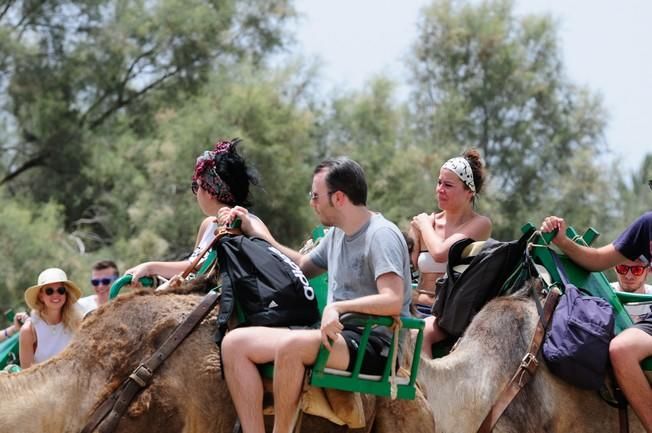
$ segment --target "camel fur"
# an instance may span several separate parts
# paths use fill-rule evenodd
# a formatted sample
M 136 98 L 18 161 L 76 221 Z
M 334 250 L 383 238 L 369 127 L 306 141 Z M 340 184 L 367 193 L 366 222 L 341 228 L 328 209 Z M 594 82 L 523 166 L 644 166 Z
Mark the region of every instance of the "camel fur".
M 202 299 L 201 295 L 157 292 L 142 290 L 118 298 L 95 312 L 85 320 L 78 334 L 64 351 L 50 360 L 16 374 L 0 376 L 0 431 L 28 433 L 76 433 L 81 431 L 93 409 L 101 403 L 143 359 L 152 354 L 178 324 Z M 226 385 L 221 375 L 219 353 L 213 339 L 217 307 L 158 369 L 149 387 L 137 395 L 115 430 L 122 433 L 150 432 L 169 433 L 226 433 L 232 431 L 236 416 Z M 388 402 L 365 395 L 367 427 L 356 431 L 365 432 L 416 431 L 435 432 L 432 417 L 424 398 L 409 402 Z M 302 432 L 345 432 L 347 427 L 339 427 L 321 418 L 304 415 Z M 402 419 L 401 429 L 387 430 L 393 426 L 387 419 L 391 412 L 412 414 L 411 419 Z
M 498 298 L 486 305 L 475 317 L 453 351 L 447 356 L 437 359 L 421 359 L 419 379 L 424 388 L 435 420 L 438 433 L 475 433 L 495 400 L 516 370 L 530 343 L 538 318 L 535 302 L 527 296 L 528 287 L 511 296 Z M 539 355 L 540 364 L 536 374 L 506 410 L 494 429 L 494 433 L 570 433 L 619 432 L 618 410 L 604 402 L 597 392 L 582 390 L 566 383 L 551 374 Z M 634 413 L 629 409 L 630 433 L 643 433 L 643 429 Z

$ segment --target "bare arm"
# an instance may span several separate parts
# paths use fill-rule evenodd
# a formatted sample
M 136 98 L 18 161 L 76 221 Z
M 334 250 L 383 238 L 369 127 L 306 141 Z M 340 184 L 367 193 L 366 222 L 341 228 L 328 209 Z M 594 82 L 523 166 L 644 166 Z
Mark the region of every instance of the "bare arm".
M 411 261 L 415 269 L 418 268 L 418 258 L 420 253 L 421 247 L 421 236 L 419 231 L 416 227 L 411 224 L 407 234 L 414 240 L 413 248 L 410 255 Z
M 321 329 L 322 335 L 322 342 L 326 347 L 330 349 L 330 344 L 329 339 L 334 340 L 343 328 L 339 318 L 343 313 L 352 312 L 388 316 L 396 316 L 400 315 L 403 302 L 403 297 L 404 289 L 402 277 L 394 273 L 386 273 L 379 276 L 376 281 L 376 285 L 379 293 L 377 294 L 365 296 L 350 300 L 334 302 L 326 306 L 322 315 Z
M 140 277 L 149 276 L 159 275 L 165 278 L 171 278 L 176 275 L 180 274 L 186 270 L 190 263 L 187 259 L 180 261 L 150 261 L 142 263 L 127 270 L 124 274 L 131 274 L 134 282 L 137 282 Z M 207 217 L 202 222 L 198 231 L 195 244 L 193 250 L 198 246 L 206 231 L 216 219 L 213 217 Z
M 550 216 L 545 219 L 540 228 L 541 232 L 551 232 L 557 228 L 558 232 L 553 239 L 552 242 L 560 248 L 569 258 L 582 267 L 591 271 L 602 271 L 628 260 L 611 244 L 598 248 L 587 247 L 580 245 L 570 239 L 566 235 L 566 229 L 567 225 L 563 219 L 555 216 Z
M 29 368 L 34 362 L 35 344 L 37 343 L 35 334 L 31 320 L 29 320 L 21 327 L 19 338 L 19 353 L 20 365 L 22 369 Z
M 469 238 L 476 240 L 484 240 L 488 239 L 491 233 L 492 227 L 491 221 L 485 216 L 477 215 L 467 223 L 460 228 L 459 232 L 452 234 L 445 239 L 434 230 L 434 217 L 430 215 L 422 214 L 415 217 L 418 226 L 421 232 L 423 240 L 428 250 L 436 262 L 447 262 L 449 249 L 454 243 L 462 239 Z

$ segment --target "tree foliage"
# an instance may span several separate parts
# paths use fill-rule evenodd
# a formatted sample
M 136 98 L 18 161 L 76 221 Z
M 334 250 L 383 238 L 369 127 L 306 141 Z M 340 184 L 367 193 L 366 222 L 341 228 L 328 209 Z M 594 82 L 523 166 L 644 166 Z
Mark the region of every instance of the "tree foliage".
M 600 97 L 572 83 L 565 77 L 555 24 L 549 16 L 516 17 L 510 0 L 485 1 L 477 5 L 447 0 L 438 0 L 424 10 L 419 25 L 419 35 L 414 47 L 411 65 L 413 89 L 411 108 L 413 113 L 415 134 L 423 133 L 421 141 L 434 151 L 440 147 L 462 149 L 475 146 L 481 150 L 493 179 L 493 187 L 487 194 L 495 224 L 493 233 L 499 237 L 513 237 L 518 229 L 513 224 L 541 214 L 541 209 L 556 212 L 549 204 L 561 176 L 569 181 L 577 170 L 593 166 L 593 183 L 562 182 L 569 190 L 568 196 L 599 193 L 604 183 L 595 167 L 596 156 L 605 148 L 602 135 L 605 124 L 605 116 Z M 581 162 L 574 157 L 579 154 L 586 156 Z M 575 209 L 569 209 L 569 218 L 574 216 Z
M 27 192 L 39 203 L 53 199 L 66 203 L 65 211 L 67 226 L 92 212 L 93 192 L 101 187 L 87 169 L 93 156 L 92 143 L 96 134 L 113 134 L 117 115 L 129 120 L 118 125 L 140 136 L 149 132 L 160 106 L 182 100 L 199 91 L 211 70 L 236 64 L 244 60 L 259 64 L 285 41 L 284 22 L 295 13 L 285 0 L 264 1 L 204 0 L 101 0 L 57 0 L 45 2 L 17 0 L 6 3 L 0 11 L 0 58 L 4 59 L 0 67 L 0 85 L 5 95 L 1 117 L 9 127 L 3 138 L 1 184 L 10 183 L 10 192 Z

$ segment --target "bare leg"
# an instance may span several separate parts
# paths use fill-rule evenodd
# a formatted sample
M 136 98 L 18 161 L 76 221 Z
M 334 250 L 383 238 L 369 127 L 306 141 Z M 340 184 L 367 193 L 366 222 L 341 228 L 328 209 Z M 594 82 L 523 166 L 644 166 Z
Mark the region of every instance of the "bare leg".
M 278 346 L 285 335 L 294 332 L 286 328 L 246 327 L 236 329 L 228 333 L 223 340 L 221 354 L 225 378 L 244 433 L 264 433 L 264 421 L 262 409 L 263 391 L 262 379 L 256 365 L 273 361 Z
M 639 329 L 631 328 L 624 331 L 611 341 L 610 348 L 610 356 L 616 377 L 620 386 L 634 411 L 648 433 L 652 433 L 652 389 L 640 365 L 641 361 L 652 354 L 652 336 Z
M 317 330 L 294 330 L 281 343 L 278 348 L 275 360 L 274 375 L 274 398 L 275 410 L 274 433 L 290 433 L 293 428 L 301 393 L 306 366 L 314 364 L 321 341 L 321 332 Z M 327 366 L 339 369 L 346 369 L 349 361 L 348 350 L 341 334 L 334 345 Z
M 435 316 L 430 316 L 425 319 L 424 336 L 422 351 L 425 354 L 430 358 L 432 358 L 432 344 L 442 341 L 448 337 L 445 331 L 437 325 Z

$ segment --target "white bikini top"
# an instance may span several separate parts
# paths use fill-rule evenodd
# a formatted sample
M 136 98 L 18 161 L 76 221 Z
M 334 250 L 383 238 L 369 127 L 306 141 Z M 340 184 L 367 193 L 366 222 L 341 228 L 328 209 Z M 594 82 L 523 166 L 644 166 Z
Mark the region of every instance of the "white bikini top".
M 418 260 L 418 271 L 426 273 L 445 273 L 447 270 L 447 262 L 436 262 L 432 256 L 428 251 L 424 251 L 419 253 Z

